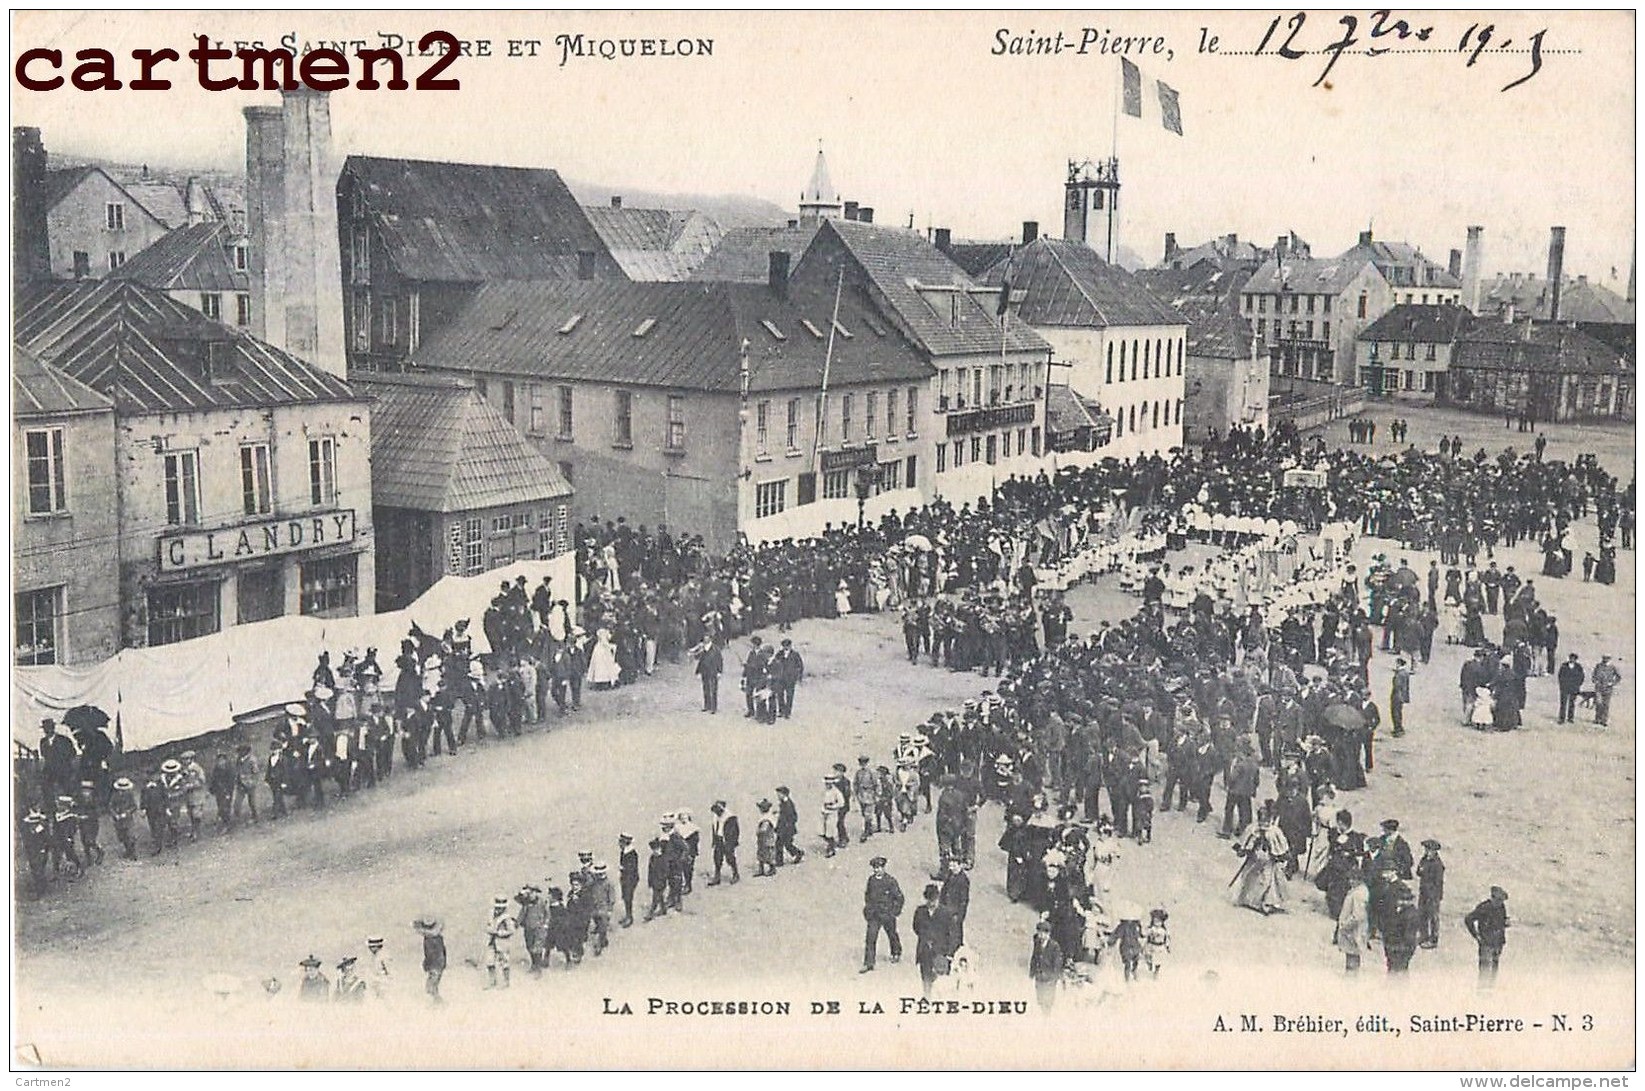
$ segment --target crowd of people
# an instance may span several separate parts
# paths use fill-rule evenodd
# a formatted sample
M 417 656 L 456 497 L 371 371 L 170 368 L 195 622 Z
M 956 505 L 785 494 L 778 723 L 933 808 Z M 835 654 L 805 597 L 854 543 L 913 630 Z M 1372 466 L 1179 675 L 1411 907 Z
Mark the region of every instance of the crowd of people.
M 563 590 L 505 583 L 481 620 L 488 651 L 477 655 L 463 620 L 439 637 L 412 628 L 397 655 L 390 687 L 372 649 L 319 659 L 306 700 L 288 707 L 263 760 L 242 743 L 207 772 L 190 752 L 110 783 L 104 804 L 130 857 L 135 813 L 148 818 L 153 853 L 200 835 L 210 794 L 224 829 L 256 811 L 259 779 L 277 817 L 289 802 L 317 808 L 390 777 L 396 748 L 411 768 L 490 733 L 503 738 L 581 707 L 583 690 L 622 687 L 689 653 L 703 678 L 705 712 L 717 710 L 707 675 L 726 646 L 757 629 L 863 611 L 900 610 L 908 658 L 993 677 L 993 689 L 900 738 L 890 762 L 829 773 L 819 809 L 824 854 L 849 847 L 845 818 L 854 799 L 864 837 L 905 829 L 933 810 L 941 880 L 916 917 L 927 988 L 975 955 L 964 951 L 960 880 L 974 864 L 977 810 L 1002 805 L 1008 896 L 1039 914 L 1031 963 L 1036 981 L 1083 980 L 1113 946 L 1127 977 L 1162 966 L 1169 943 L 1164 907 L 1147 916 L 1108 897 L 1119 841 L 1151 842 L 1156 810 L 1213 815 L 1213 786 L 1221 780 L 1221 835 L 1240 853 L 1234 899 L 1263 915 L 1286 908 L 1286 882 L 1312 871 L 1352 968 L 1362 939 L 1382 938 L 1391 970 L 1403 969 L 1417 944 L 1433 941 L 1443 864 L 1421 873 L 1391 818 L 1377 835 L 1358 835 L 1339 797 L 1365 786 L 1383 713 L 1369 691 L 1375 627 L 1399 659 L 1387 705 L 1398 736 L 1411 672 L 1430 658 L 1441 598 L 1463 612 L 1459 641 L 1481 647 L 1462 683 L 1469 721 L 1488 692 L 1493 726 L 1517 726 L 1527 677 L 1552 667 L 1558 628 L 1511 567 L 1497 576 L 1494 549 L 1524 539 L 1561 541 L 1575 519 L 1596 516 L 1602 551 L 1618 534 L 1630 545 L 1634 495 L 1587 456 L 1570 465 L 1531 454 L 1406 451 L 1379 458 L 1280 433 L 1237 429 L 1201 450 L 1004 481 L 991 499 L 958 508 L 944 501 L 864 527 L 831 527 L 816 539 L 747 544 L 712 558 L 698 539 L 598 520 L 577 530 L 577 625 Z M 491 909 L 487 963 L 507 983 L 507 947 L 517 931 L 535 969 L 605 949 L 618 896 L 629 924 L 640 879 L 636 851 L 622 845 L 616 890 L 590 853 L 565 885 L 527 886 Z M 91 862 L 99 808 L 53 792 L 85 775 L 43 756 L 58 813 L 30 812 L 23 838 L 42 888 L 47 860 L 77 868 L 75 833 Z M 1104 557 L 1096 571 L 1147 569 L 1137 613 L 1077 635 L 1055 574 L 1089 568 L 1091 553 Z M 696 853 L 676 811 L 649 843 L 647 919 L 663 916 L 691 891 Z M 797 806 L 785 788 L 759 808 L 756 877 L 802 859 Z M 742 666 L 747 716 L 774 720 L 793 706 L 775 662 L 792 644 L 751 652 Z M 1353 563 L 1351 528 L 1441 554 L 1426 580 L 1377 556 L 1361 575 Z M 865 894 L 867 970 L 883 930 L 900 956 L 894 923 L 903 899 L 880 862 Z M 1225 552 L 1193 570 L 1170 572 L 1153 543 L 1200 536 Z M 737 883 L 736 841 L 718 804 L 710 842 Z M 1503 637 L 1487 645 L 1480 620 L 1501 606 Z M 441 927 L 428 916 L 419 923 L 431 965 Z M 1325 487 L 1287 485 L 1288 470 L 1322 473 Z

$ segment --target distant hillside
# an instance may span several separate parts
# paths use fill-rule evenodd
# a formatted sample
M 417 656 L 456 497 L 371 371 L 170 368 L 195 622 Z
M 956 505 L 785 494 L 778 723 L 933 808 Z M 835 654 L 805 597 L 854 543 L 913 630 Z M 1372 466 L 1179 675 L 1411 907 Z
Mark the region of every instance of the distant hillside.
M 702 211 L 725 228 L 766 226 L 781 227 L 796 215 L 767 200 L 732 194 L 667 194 L 620 186 L 616 187 L 566 178 L 566 182 L 580 203 L 587 205 L 607 205 L 612 196 L 620 196 L 627 207 Z

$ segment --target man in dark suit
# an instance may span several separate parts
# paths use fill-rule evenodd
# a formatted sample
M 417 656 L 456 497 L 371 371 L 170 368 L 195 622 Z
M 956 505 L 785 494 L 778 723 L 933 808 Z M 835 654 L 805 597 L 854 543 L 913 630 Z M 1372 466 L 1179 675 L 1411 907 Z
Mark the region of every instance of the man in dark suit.
M 956 947 L 964 943 L 964 927 L 968 910 L 971 890 L 969 876 L 965 869 L 965 861 L 957 857 L 949 857 L 949 874 L 944 878 L 941 889 L 941 904 L 953 914 L 953 927 Z
M 745 695 L 745 718 L 752 718 L 756 716 L 755 698 L 756 692 L 768 683 L 769 656 L 760 636 L 751 637 L 751 645 L 747 658 L 743 664 L 743 687 Z
M 871 972 L 875 967 L 878 936 L 883 929 L 889 942 L 890 958 L 893 963 L 900 961 L 903 946 L 895 924 L 904 907 L 904 897 L 897 881 L 885 871 L 887 860 L 883 857 L 875 857 L 870 862 L 872 872 L 865 885 L 863 914 L 866 924 L 863 966 L 859 973 Z
M 778 868 L 787 862 L 798 863 L 804 860 L 805 853 L 796 847 L 794 842 L 798 829 L 797 807 L 792 800 L 789 788 L 780 785 L 776 790 L 778 797 L 778 815 L 775 825 L 775 833 L 777 841 L 775 863 Z
M 736 853 L 740 840 L 740 825 L 736 814 L 727 814 L 727 804 L 723 799 L 712 803 L 711 812 L 714 816 L 711 837 L 714 865 L 714 874 L 707 885 L 720 885 L 723 866 L 728 865 L 731 873 L 730 882 L 735 885 L 740 879 Z
M 703 711 L 710 713 L 717 713 L 719 680 L 724 668 L 723 652 L 713 640 L 705 638 L 704 642 L 695 649 L 696 659 L 695 673 L 700 677 L 703 697 Z
M 935 978 L 947 972 L 950 958 L 959 945 L 955 935 L 953 913 L 939 902 L 940 888 L 935 882 L 924 887 L 924 903 L 915 909 L 911 926 L 917 938 L 916 963 L 921 976 L 923 993 L 928 998 Z
M 630 927 L 633 922 L 633 898 L 640 881 L 638 853 L 633 846 L 632 837 L 626 833 L 619 836 L 619 875 L 621 895 L 625 914 L 619 923 L 623 927 Z
M 1054 1004 L 1057 986 L 1061 979 L 1063 969 L 1064 955 L 1060 946 L 1052 936 L 1052 927 L 1049 921 L 1042 921 L 1037 926 L 1032 946 L 1029 970 L 1031 978 L 1034 982 L 1038 1001 L 1042 1011 L 1049 1011 Z
M 1574 722 L 1577 700 L 1583 684 L 1586 679 L 1586 672 L 1576 653 L 1571 653 L 1566 663 L 1559 667 L 1557 674 L 1560 702 L 1557 722 L 1562 724 Z
M 783 639 L 780 648 L 772 659 L 770 667 L 771 683 L 776 695 L 776 714 L 784 718 L 790 718 L 797 686 L 804 676 L 804 663 L 798 651 L 793 648 L 791 639 Z

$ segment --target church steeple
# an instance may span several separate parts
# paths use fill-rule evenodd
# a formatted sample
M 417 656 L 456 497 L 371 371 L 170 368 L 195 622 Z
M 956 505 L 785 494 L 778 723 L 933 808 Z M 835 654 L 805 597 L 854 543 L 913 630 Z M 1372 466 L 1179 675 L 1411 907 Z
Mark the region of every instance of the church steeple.
M 801 220 L 815 220 L 840 217 L 843 209 L 843 203 L 833 186 L 823 150 L 820 143 L 810 180 L 800 198 L 799 211 Z

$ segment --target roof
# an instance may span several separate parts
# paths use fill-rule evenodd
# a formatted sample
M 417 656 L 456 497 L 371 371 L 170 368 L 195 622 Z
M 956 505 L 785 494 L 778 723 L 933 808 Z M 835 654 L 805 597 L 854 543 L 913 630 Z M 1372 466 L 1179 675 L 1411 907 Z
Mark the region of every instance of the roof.
M 822 224 L 795 271 L 795 279 L 833 287 L 837 272 L 843 268 L 850 282 L 869 290 L 919 348 L 933 356 L 1011 352 L 1049 352 L 1051 347 L 1025 323 L 1002 324 L 996 313 L 998 293 L 976 290 L 980 287 L 957 265 L 919 234 L 892 227 L 831 219 Z
M 1632 364 L 1610 346 L 1572 326 L 1561 324 L 1534 325 L 1527 322 L 1506 323 L 1480 320 L 1460 336 L 1453 350 L 1450 367 L 1516 371 L 1549 371 L 1562 373 L 1613 374 L 1632 370 Z
M 100 173 L 113 184 L 117 184 L 99 167 L 87 165 L 81 166 L 48 170 L 46 175 L 45 202 L 47 209 L 52 208 L 71 192 L 88 176 L 93 173 Z
M 1336 260 L 1342 261 L 1371 260 L 1392 286 L 1399 287 L 1456 289 L 1461 287 L 1460 279 L 1450 275 L 1449 270 L 1424 256 L 1419 249 L 1407 243 L 1368 239 L 1362 236 L 1361 241 Z
M 1263 263 L 1252 275 L 1242 290 L 1254 293 L 1288 292 L 1337 295 L 1345 290 L 1367 265 L 1375 265 L 1366 254 L 1351 251 L 1342 257 L 1327 259 L 1307 259 L 1288 258 L 1281 264 L 1271 259 Z
M 1236 264 L 1224 269 L 1211 262 L 1200 262 L 1190 266 L 1139 270 L 1135 275 L 1139 282 L 1161 300 L 1180 308 L 1182 300 L 1189 298 L 1218 299 L 1235 302 L 1251 277 L 1255 265 Z
M 810 179 L 801 197 L 801 206 L 812 205 L 839 205 L 840 198 L 833 184 L 823 151 L 819 148 Z
M 1180 248 L 1169 260 L 1169 264 L 1187 270 L 1199 265 L 1208 264 L 1219 269 L 1229 265 L 1246 264 L 1255 265 L 1263 259 L 1264 253 L 1252 244 L 1235 236 L 1221 236 L 1195 246 Z
M 344 381 L 278 348 L 206 317 L 162 292 L 124 279 L 65 283 L 35 283 L 19 288 L 13 322 L 13 339 L 31 353 L 112 399 L 125 412 L 181 412 L 227 408 L 357 400 L 357 396 Z
M 1053 433 L 1067 433 L 1086 427 L 1095 427 L 1099 410 L 1094 403 L 1088 401 L 1068 386 L 1054 384 L 1047 388 L 1046 429 Z
M 112 412 L 113 400 L 60 370 L 45 363 L 36 356 L 14 343 L 12 353 L 12 410 L 14 417 L 27 418 L 87 413 Z
M 621 276 L 607 246 L 559 174 L 555 170 L 352 156 L 344 164 L 343 177 L 353 179 L 395 268 L 404 277 L 417 281 L 471 283 L 503 279 L 569 279 L 577 276 L 578 252 L 589 251 L 596 255 L 596 275 Z
M 175 228 L 188 224 L 188 215 L 183 195 L 175 186 L 165 182 L 151 180 L 146 182 L 129 182 L 121 183 L 123 189 L 161 223 L 168 228 Z
M 672 283 L 581 282 L 495 282 L 483 286 L 441 332 L 424 344 L 413 357 L 417 367 L 728 393 L 739 391 L 742 348 L 747 345 L 751 390 L 815 389 L 820 386 L 834 301 L 834 290 L 791 283 L 789 298 L 781 299 L 763 285 Z M 864 301 L 849 291 L 842 296 L 829 380 L 836 385 L 926 379 L 932 367 Z
M 801 257 L 816 235 L 821 225 L 821 221 L 811 221 L 788 227 L 739 227 L 728 230 L 706 258 L 691 274 L 690 280 L 710 282 L 767 283 L 769 268 L 769 253 L 780 250 L 790 255 L 790 269 L 796 267 Z
M 1603 285 L 1580 278 L 1566 278 L 1561 289 L 1560 320 L 1593 323 L 1613 323 L 1632 324 L 1635 320 L 1635 307 L 1623 297 Z M 1500 276 L 1482 287 L 1482 310 L 1503 311 L 1511 303 L 1517 313 L 1545 319 L 1550 317 L 1551 296 L 1546 278 L 1514 275 Z
M 613 257 L 629 278 L 638 281 L 684 280 L 703 262 L 721 238 L 722 231 L 712 219 L 698 212 L 601 206 L 587 206 L 585 211 L 595 229 L 606 243 Z
M 1252 333 L 1248 322 L 1236 312 L 1228 301 L 1203 297 L 1188 297 L 1175 304 L 1187 320 L 1186 354 L 1191 357 L 1239 361 L 1252 359 Z
M 1134 275 L 1105 261 L 1086 245 L 1041 237 L 990 269 L 981 279 L 996 287 L 1008 276 L 1014 292 L 1023 292 L 1019 314 L 1025 321 L 1041 326 L 1102 328 L 1186 324 L 1183 316 L 1150 292 Z
M 1476 320 L 1466 308 L 1453 304 L 1399 304 L 1384 314 L 1359 334 L 1358 340 L 1370 342 L 1432 343 L 1451 343 Z
M 181 227 L 169 232 L 131 258 L 118 269 L 108 274 L 111 279 L 126 279 L 155 288 L 170 290 L 195 290 L 211 292 L 246 292 L 250 290 L 249 273 L 234 268 L 232 257 L 234 238 L 231 228 L 224 223 L 206 222 Z
M 439 513 L 462 512 L 568 497 L 573 491 L 557 467 L 499 411 L 479 395 L 472 382 L 450 375 L 409 374 L 356 377 L 356 388 L 374 399 L 372 414 L 372 487 L 373 505 Z
M 969 275 L 974 278 L 982 276 L 988 269 L 1011 254 L 1016 244 L 1009 241 L 960 241 L 951 244 L 945 253 Z

